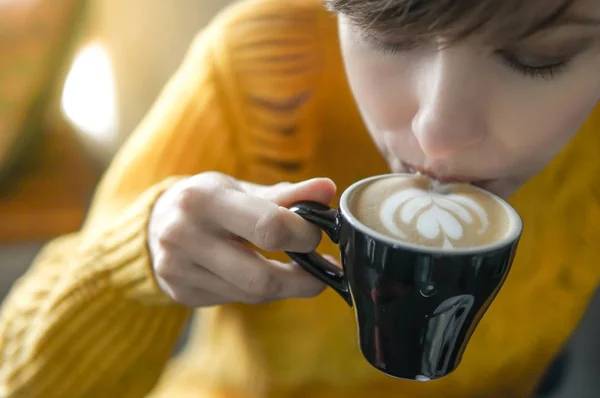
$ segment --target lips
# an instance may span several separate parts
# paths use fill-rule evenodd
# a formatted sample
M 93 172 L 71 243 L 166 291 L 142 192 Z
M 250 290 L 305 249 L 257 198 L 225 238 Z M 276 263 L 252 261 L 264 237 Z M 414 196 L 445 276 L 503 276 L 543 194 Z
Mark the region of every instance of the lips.
M 492 180 L 487 180 L 465 176 L 460 175 L 456 175 L 437 173 L 435 171 L 422 167 L 414 165 L 405 162 L 401 162 L 403 166 L 407 173 L 413 174 L 417 174 L 416 173 L 428 176 L 429 177 L 442 183 L 467 183 L 472 184 L 478 186 L 484 186 Z

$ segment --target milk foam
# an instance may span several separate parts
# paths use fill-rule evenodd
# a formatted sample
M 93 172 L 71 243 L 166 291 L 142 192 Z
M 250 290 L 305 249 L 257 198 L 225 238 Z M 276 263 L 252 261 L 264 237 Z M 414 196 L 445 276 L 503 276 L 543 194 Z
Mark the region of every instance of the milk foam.
M 407 233 L 403 230 L 416 220 L 414 229 L 423 239 L 432 240 L 442 237 L 444 249 L 455 249 L 453 241 L 460 241 L 464 236 L 463 223 L 469 225 L 476 223 L 479 227 L 477 234 L 484 234 L 489 228 L 489 216 L 484 208 L 474 200 L 458 194 L 444 194 L 431 190 L 409 187 L 396 192 L 383 201 L 379 214 L 381 223 L 391 233 L 403 239 L 407 239 Z
M 429 248 L 437 248 L 447 250 L 460 250 L 489 245 L 503 239 L 515 229 L 510 207 L 492 194 L 466 183 L 451 183 L 443 184 L 423 175 L 392 175 L 372 179 L 360 185 L 346 196 L 347 210 L 362 224 L 378 233 L 412 244 Z

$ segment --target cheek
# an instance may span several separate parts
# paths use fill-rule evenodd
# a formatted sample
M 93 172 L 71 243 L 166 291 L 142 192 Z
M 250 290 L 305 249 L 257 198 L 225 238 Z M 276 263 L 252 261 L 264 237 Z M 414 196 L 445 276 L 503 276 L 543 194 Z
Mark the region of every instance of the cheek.
M 591 74 L 571 72 L 573 75 L 561 77 L 555 82 L 521 83 L 519 90 L 513 87 L 510 93 L 505 92 L 503 104 L 496 104 L 494 113 L 495 117 L 492 123 L 494 134 L 506 150 L 508 156 L 514 156 L 517 162 L 527 164 L 535 171 L 539 171 L 564 147 L 580 128 L 596 105 L 600 95 L 598 78 Z M 519 91 L 521 95 L 514 94 Z

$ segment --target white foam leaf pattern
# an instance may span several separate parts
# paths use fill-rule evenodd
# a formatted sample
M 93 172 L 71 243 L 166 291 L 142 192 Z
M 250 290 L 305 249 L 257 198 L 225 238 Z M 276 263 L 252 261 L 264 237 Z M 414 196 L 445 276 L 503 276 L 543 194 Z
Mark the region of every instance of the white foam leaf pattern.
M 470 224 L 473 222 L 473 218 L 469 212 L 463 207 L 457 203 L 453 201 L 447 199 L 443 197 L 437 197 L 433 200 L 437 205 L 453 213 L 463 220 L 465 223 Z
M 421 214 L 417 221 L 417 229 L 425 238 L 432 239 L 436 238 L 440 232 L 439 225 L 435 211 L 436 207 L 434 207 L 427 210 Z
M 410 223 L 414 218 L 419 211 L 428 206 L 432 203 L 432 198 L 424 195 L 419 196 L 408 200 L 402 208 L 401 213 L 401 218 L 404 223 Z
M 380 212 L 380 218 L 383 224 L 389 231 L 402 238 L 406 238 L 406 234 L 399 228 L 393 218 L 393 216 L 400 207 L 408 200 L 415 197 L 420 196 L 424 193 L 421 189 L 410 188 L 398 192 L 388 197 L 382 205 Z
M 444 249 L 452 249 L 454 248 L 450 241 L 445 237 L 444 239 L 443 248 Z
M 483 233 L 489 227 L 489 222 L 487 214 L 483 208 L 475 201 L 467 197 L 455 194 L 451 194 L 446 197 L 458 203 L 469 208 L 474 212 L 475 212 L 480 220 L 482 225 L 478 233 Z
M 432 210 L 434 210 L 438 221 L 442 229 L 448 237 L 455 240 L 460 239 L 463 235 L 463 230 L 462 226 L 453 215 L 446 211 L 438 207 L 432 207 Z
M 452 240 L 460 240 L 464 234 L 463 223 L 471 224 L 475 221 L 473 216 L 478 217 L 481 227 L 477 233 L 482 234 L 489 226 L 488 216 L 483 208 L 475 200 L 456 194 L 450 194 L 446 195 L 415 188 L 410 188 L 394 193 L 383 202 L 380 212 L 380 217 L 383 224 L 389 231 L 402 238 L 407 238 L 406 234 L 401 226 L 410 224 L 416 219 L 416 230 L 423 238 L 431 240 L 438 238 L 442 235 L 443 247 L 449 249 L 453 248 Z

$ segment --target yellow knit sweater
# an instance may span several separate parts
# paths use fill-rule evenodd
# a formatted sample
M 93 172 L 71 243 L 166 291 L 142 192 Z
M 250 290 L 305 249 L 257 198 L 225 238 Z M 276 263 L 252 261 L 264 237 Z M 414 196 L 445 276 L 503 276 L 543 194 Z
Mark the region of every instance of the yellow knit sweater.
M 362 124 L 343 74 L 334 18 L 323 10 L 319 0 L 252 0 L 231 7 L 195 40 L 184 62 L 152 110 L 115 159 L 98 190 L 89 216 L 81 232 L 52 241 L 42 252 L 27 275 L 16 284 L 0 315 L 0 396 L 5 398 L 136 397 L 202 398 L 469 397 L 526 397 L 551 359 L 576 326 L 600 277 L 600 264 L 595 246 L 600 240 L 600 156 L 600 110 L 595 111 L 581 131 L 551 165 L 512 198 L 526 225 L 516 262 L 505 285 L 474 334 L 459 369 L 447 378 L 428 383 L 416 383 L 391 379 L 372 369 L 359 354 L 352 310 L 330 289 L 316 299 L 283 301 L 260 306 L 228 305 L 199 311 L 186 351 L 175 360 L 168 361 L 191 311 L 170 301 L 157 287 L 151 272 L 145 241 L 150 208 L 158 195 L 180 177 L 214 169 L 240 178 L 268 185 L 283 180 L 294 181 L 325 175 L 335 180 L 341 190 L 357 179 L 387 171 Z M 336 253 L 332 243 L 322 242 L 322 252 Z

